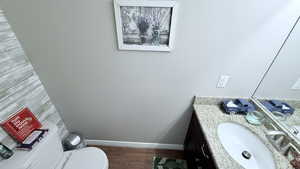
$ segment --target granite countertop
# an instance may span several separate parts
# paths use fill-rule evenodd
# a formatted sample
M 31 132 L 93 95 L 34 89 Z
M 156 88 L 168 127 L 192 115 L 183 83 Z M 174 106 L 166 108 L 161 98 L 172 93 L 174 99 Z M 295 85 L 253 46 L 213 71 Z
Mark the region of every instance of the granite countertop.
M 284 123 L 288 124 L 290 126 L 296 125 L 300 125 L 300 109 L 296 109 L 296 112 L 295 110 L 294 114 L 287 118 L 287 120 L 282 123 Z
M 208 143 L 210 149 L 214 158 L 216 164 L 219 169 L 242 169 L 244 168 L 240 165 L 226 152 L 218 138 L 217 132 L 217 128 L 220 123 L 227 122 L 231 122 L 238 123 L 244 126 L 260 137 L 261 139 L 273 154 L 274 160 L 276 164 L 277 169 L 293 169 L 288 160 L 275 149 L 269 142 L 264 134 L 267 129 L 262 126 L 255 126 L 251 125 L 245 120 L 244 116 L 238 115 L 228 115 L 223 113 L 218 106 L 214 104 L 210 104 L 210 105 L 197 102 L 197 99 L 193 105 L 195 110 L 195 111 L 200 124 L 202 127 L 203 131 Z

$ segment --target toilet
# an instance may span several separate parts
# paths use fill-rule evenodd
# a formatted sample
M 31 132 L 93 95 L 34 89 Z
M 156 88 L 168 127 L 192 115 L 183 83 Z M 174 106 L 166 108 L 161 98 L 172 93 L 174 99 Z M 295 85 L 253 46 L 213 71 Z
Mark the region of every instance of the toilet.
M 0 169 L 108 169 L 108 160 L 106 154 L 100 149 L 92 147 L 84 148 L 76 150 L 64 152 L 62 146 L 61 141 L 59 135 L 59 131 L 57 127 L 53 124 L 47 121 L 42 128 L 49 129 L 49 131 L 45 137 L 30 151 L 15 150 L 13 155 L 10 159 L 0 161 Z

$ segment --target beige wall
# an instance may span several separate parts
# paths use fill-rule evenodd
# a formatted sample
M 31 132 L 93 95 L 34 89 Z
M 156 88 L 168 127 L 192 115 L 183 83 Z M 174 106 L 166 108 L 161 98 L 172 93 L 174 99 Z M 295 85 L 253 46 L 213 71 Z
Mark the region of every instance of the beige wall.
M 210 96 L 240 96 L 247 97 L 251 95 L 271 60 L 280 46 L 296 18 L 299 5 L 296 0 L 275 0 L 271 2 L 267 0 L 229 0 L 225 1 L 215 0 L 179 0 L 179 12 L 175 48 L 171 53 L 154 52 L 117 51 L 117 49 L 112 0 L 28 0 L 24 1 L 12 0 L 2 0 L 1 4 L 24 47 L 28 55 L 57 106 L 62 112 L 68 128 L 79 130 L 92 139 L 98 139 L 165 143 L 182 143 L 190 115 L 189 109 L 193 95 Z M 215 88 L 218 79 L 221 74 L 228 74 L 232 77 L 226 88 L 222 89 Z

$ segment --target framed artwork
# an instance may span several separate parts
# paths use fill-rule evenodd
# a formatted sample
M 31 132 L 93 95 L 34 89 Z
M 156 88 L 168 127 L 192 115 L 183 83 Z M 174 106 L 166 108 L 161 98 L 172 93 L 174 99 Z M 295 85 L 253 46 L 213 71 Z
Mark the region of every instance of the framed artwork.
M 176 25 L 177 6 L 178 6 L 176 1 L 168 0 L 163 1 L 159 0 L 114 0 L 115 17 L 117 34 L 118 41 L 118 45 L 120 50 L 134 50 L 157 51 L 171 51 L 174 45 L 174 40 Z

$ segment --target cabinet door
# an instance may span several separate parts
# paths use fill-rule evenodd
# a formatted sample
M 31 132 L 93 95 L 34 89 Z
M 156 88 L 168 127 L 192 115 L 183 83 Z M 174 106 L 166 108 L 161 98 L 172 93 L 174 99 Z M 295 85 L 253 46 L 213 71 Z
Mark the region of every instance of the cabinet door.
M 214 169 L 216 168 L 214 160 L 212 154 L 211 154 L 208 146 L 206 142 L 202 144 L 201 147 L 202 160 L 203 164 L 205 167 L 202 169 Z
M 185 154 L 188 162 L 189 168 L 190 169 L 212 169 L 216 168 L 213 159 L 206 141 L 200 125 L 195 113 L 193 113 L 189 127 L 185 140 Z

